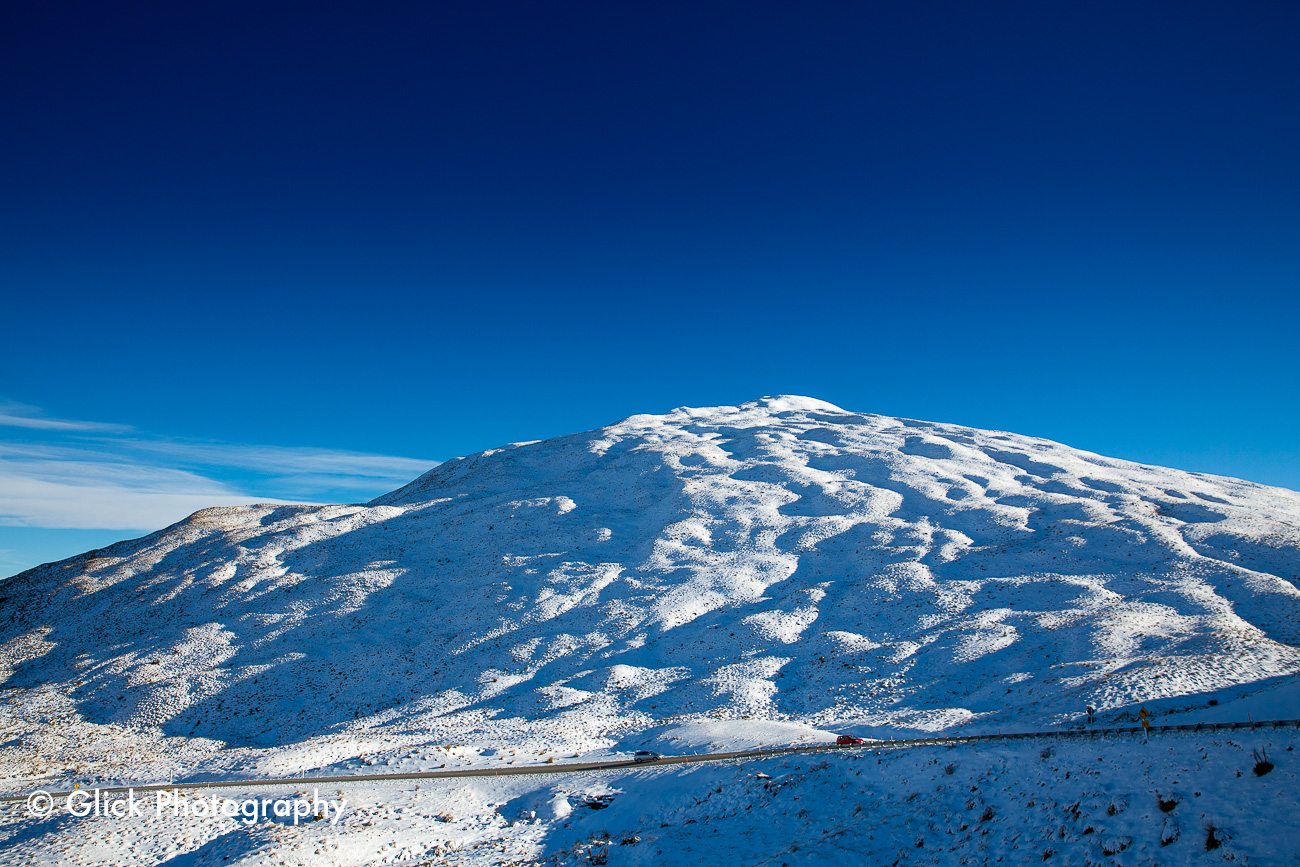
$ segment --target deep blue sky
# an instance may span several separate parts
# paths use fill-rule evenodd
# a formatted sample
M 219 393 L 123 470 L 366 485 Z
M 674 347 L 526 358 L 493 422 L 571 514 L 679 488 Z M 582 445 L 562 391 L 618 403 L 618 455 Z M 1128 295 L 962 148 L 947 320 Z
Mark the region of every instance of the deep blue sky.
M 800 392 L 859 410 L 1014 430 L 1105 453 L 1300 488 L 1300 50 L 1298 3 L 521 3 L 371 4 L 303 3 L 7 3 L 0 14 L 0 293 L 0 396 L 53 417 L 127 425 L 155 436 L 437 458 L 599 426 L 630 414 Z

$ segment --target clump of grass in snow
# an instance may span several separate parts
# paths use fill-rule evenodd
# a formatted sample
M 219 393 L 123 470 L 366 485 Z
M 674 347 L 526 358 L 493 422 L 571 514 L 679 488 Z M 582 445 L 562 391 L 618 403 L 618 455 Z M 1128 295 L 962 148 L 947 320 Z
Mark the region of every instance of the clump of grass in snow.
M 1275 766 L 1268 759 L 1266 751 L 1260 750 L 1251 752 L 1256 761 L 1252 771 L 1257 777 L 1261 777 L 1273 770 Z

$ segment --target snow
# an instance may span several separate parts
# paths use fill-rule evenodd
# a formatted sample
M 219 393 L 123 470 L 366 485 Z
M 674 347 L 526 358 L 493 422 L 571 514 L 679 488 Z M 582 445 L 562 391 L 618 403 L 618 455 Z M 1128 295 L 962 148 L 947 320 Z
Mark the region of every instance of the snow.
M 683 408 L 545 442 L 517 443 L 450 461 L 367 505 L 211 508 L 161 532 L 17 575 L 0 587 L 0 768 L 12 791 L 102 783 L 533 764 L 651 749 L 667 754 L 830 740 L 838 732 L 874 737 L 1081 727 L 1088 704 L 1105 724 L 1132 724 L 1141 705 L 1163 722 L 1300 717 L 1300 493 L 1240 481 L 1121 461 L 1010 433 L 850 412 L 811 398 L 780 396 L 731 407 Z M 348 786 L 350 808 L 337 828 L 288 831 L 276 823 L 222 830 L 219 823 L 114 825 L 108 820 L 31 820 L 9 810 L 0 825 L 0 861 L 58 856 L 65 863 L 257 863 L 270 852 L 289 863 L 367 863 L 449 857 L 463 864 L 572 855 L 602 829 L 643 839 L 607 845 L 609 863 L 724 860 L 715 834 L 733 842 L 740 862 L 864 861 L 954 863 L 960 858 L 1042 859 L 1180 862 L 1207 855 L 1200 811 L 1228 836 L 1210 855 L 1268 861 L 1267 839 L 1298 850 L 1281 819 L 1296 805 L 1290 736 L 1159 735 L 1150 744 L 1061 742 L 1049 762 L 1037 740 L 784 760 L 755 763 L 496 780 Z M 1178 842 L 1159 845 L 1171 818 L 1151 815 L 1153 792 L 1187 776 L 1203 793 L 1184 796 Z M 1236 778 L 1244 755 L 1272 740 L 1273 773 Z M 972 785 L 995 813 L 983 824 L 966 818 Z M 1076 800 L 1094 832 L 1061 815 Z M 781 800 L 799 790 L 811 813 Z M 505 814 L 526 800 L 532 819 Z M 613 792 L 609 807 L 580 805 Z M 1106 796 L 1129 804 L 1112 816 Z M 857 801 L 872 821 L 851 816 Z

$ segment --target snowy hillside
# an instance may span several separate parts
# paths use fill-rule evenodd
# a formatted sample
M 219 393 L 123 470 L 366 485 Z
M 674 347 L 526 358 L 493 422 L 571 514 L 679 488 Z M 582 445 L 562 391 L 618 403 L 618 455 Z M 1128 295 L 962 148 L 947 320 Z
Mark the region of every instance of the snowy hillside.
M 361 766 L 382 752 L 386 768 L 491 764 L 624 749 L 788 742 L 842 730 L 866 736 L 1080 726 L 1089 703 L 1108 721 L 1131 721 L 1140 704 L 1169 721 L 1300 716 L 1300 494 L 1241 481 L 1129 463 L 1014 434 L 854 413 L 805 397 L 777 397 L 740 405 L 633 417 L 603 429 L 454 459 L 366 506 L 211 508 L 154 535 L 23 573 L 0 586 L 0 664 L 5 680 L 0 766 L 10 781 L 32 776 L 124 780 L 237 771 L 271 776 Z M 415 747 L 459 744 L 432 754 Z

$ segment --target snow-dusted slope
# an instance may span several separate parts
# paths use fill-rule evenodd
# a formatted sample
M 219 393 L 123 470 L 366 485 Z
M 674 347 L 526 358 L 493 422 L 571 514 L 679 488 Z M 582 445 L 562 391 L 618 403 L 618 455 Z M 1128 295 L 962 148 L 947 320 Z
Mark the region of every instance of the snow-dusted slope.
M 4 583 L 0 640 L 6 704 L 100 726 L 99 732 L 153 731 L 189 762 L 216 747 L 285 747 L 265 770 L 292 770 L 348 758 L 348 747 L 319 752 L 322 736 L 398 733 L 411 740 L 509 743 L 530 750 L 608 746 L 708 716 L 876 731 L 1069 725 L 1091 702 L 1107 718 L 1128 718 L 1141 702 L 1168 715 L 1255 693 L 1254 714 L 1296 711 L 1294 679 L 1300 663 L 1300 495 L 1283 489 L 1110 459 L 1036 438 L 849 412 L 809 398 L 775 397 L 746 404 L 641 416 L 589 433 L 492 450 L 449 462 L 366 506 L 212 508 L 153 536 L 29 571 Z
M 859 414 L 806 398 L 778 397 L 741 405 L 634 417 L 601 430 L 454 459 L 368 506 L 211 508 L 164 532 L 27 572 L 0 585 L 0 771 L 10 790 L 223 776 L 501 766 L 651 747 L 665 753 L 909 732 L 1078 726 L 1089 703 L 1106 722 L 1130 719 L 1143 704 L 1163 722 L 1300 716 L 1300 494 L 1257 484 L 1117 461 L 1031 437 Z M 338 826 L 150 816 L 138 820 L 31 818 L 18 807 L 0 813 L 0 863 L 157 864 L 588 863 L 965 863 L 1056 859 L 1053 863 L 1266 863 L 1296 849 L 1294 732 L 1159 737 L 952 747 L 597 774 L 348 785 L 322 794 L 350 803 Z M 1268 750 L 1278 768 L 1263 778 L 1252 774 L 1253 750 Z

